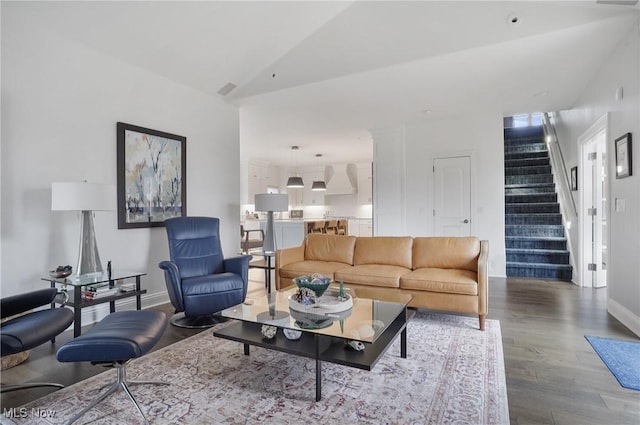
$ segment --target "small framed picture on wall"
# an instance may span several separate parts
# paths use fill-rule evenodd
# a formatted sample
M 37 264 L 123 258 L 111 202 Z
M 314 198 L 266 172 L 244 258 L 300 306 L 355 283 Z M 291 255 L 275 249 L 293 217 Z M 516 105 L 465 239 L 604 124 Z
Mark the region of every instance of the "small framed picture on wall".
M 578 168 L 579 167 L 575 166 L 571 168 L 570 173 L 570 179 L 571 191 L 577 191 L 578 189 Z
M 616 168 L 616 178 L 624 178 L 632 175 L 632 164 L 631 137 L 631 133 L 626 133 L 626 134 L 616 139 L 615 140 Z

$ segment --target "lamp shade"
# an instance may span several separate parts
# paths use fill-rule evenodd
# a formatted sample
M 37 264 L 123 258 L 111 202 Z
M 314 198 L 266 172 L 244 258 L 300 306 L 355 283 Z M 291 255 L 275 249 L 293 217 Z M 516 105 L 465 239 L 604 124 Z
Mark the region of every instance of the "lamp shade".
M 116 202 L 116 193 L 114 185 L 82 182 L 54 182 L 52 185 L 52 196 L 51 209 L 55 211 L 101 211 L 115 210 Z
M 267 193 L 265 194 L 255 194 L 255 210 L 264 212 L 273 211 L 288 211 L 288 194 L 279 194 Z
M 288 178 L 287 184 L 286 186 L 290 188 L 303 188 L 304 184 L 302 178 L 298 176 L 292 176 Z
M 313 191 L 325 191 L 327 190 L 326 185 L 324 181 L 314 181 L 311 189 Z

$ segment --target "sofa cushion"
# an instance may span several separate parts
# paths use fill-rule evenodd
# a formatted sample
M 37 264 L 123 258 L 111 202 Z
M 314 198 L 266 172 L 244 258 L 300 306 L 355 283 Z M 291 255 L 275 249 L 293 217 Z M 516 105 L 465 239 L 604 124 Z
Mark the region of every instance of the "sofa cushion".
M 337 282 L 342 281 L 347 284 L 350 283 L 373 286 L 399 288 L 400 286 L 400 277 L 412 271 L 407 268 L 398 266 L 370 264 L 368 265 L 360 265 L 338 270 L 334 273 L 334 280 Z
M 351 268 L 349 264 L 339 262 L 321 261 L 307 260 L 309 261 L 303 261 L 291 263 L 281 268 L 279 271 L 280 278 L 284 278 L 293 279 L 293 278 L 305 275 L 310 275 L 314 273 L 320 273 L 325 276 L 330 277 L 334 280 L 334 272 L 340 269 Z
M 416 237 L 413 241 L 412 269 L 429 268 L 454 269 L 460 269 L 477 272 L 477 264 L 480 251 L 480 242 L 478 238 L 474 237 Z
M 472 295 L 478 295 L 477 273 L 468 270 L 452 269 L 430 268 L 422 268 L 413 271 L 401 277 L 400 282 L 400 288 L 405 289 L 457 294 Z
M 345 263 L 349 265 L 353 265 L 354 246 L 356 242 L 356 237 L 352 236 L 319 234 L 309 234 L 306 239 L 305 254 L 305 260 L 323 261 Z
M 354 266 L 372 264 L 397 266 L 405 268 L 411 269 L 412 265 L 412 249 L 413 237 L 386 237 L 379 236 L 375 237 L 358 237 L 356 241 L 353 259 Z

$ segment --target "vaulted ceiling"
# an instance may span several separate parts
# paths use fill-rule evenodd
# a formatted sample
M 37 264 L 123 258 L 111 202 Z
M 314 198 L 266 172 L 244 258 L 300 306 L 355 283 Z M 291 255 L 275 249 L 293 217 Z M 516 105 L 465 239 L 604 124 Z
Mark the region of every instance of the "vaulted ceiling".
M 356 162 L 371 159 L 372 149 L 368 130 L 417 121 L 446 119 L 483 110 L 498 111 L 503 114 L 569 109 L 619 41 L 637 23 L 640 12 L 637 2 L 589 1 L 558 2 L 486 1 L 365 1 L 345 2 L 315 1 L 87 2 L 44 2 L 27 4 L 47 16 L 49 29 L 121 60 L 237 105 L 240 109 L 241 156 L 282 164 L 291 162 L 290 145 L 299 145 L 298 163 L 315 163 L 314 153 L 322 153 L 327 162 Z M 237 87 L 224 96 L 217 92 L 230 82 Z

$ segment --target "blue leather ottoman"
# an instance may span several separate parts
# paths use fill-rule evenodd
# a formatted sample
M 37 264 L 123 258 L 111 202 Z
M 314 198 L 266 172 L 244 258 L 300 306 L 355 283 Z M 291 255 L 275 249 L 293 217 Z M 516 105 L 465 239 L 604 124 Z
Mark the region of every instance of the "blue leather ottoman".
M 72 418 L 68 423 L 73 423 L 85 413 L 121 387 L 124 390 L 138 411 L 147 422 L 141 409 L 129 389 L 128 384 L 154 384 L 169 385 L 163 382 L 141 381 L 128 381 L 126 377 L 126 365 L 129 360 L 142 356 L 152 349 L 159 340 L 166 329 L 167 321 L 165 315 L 161 312 L 149 310 L 119 311 L 111 314 L 95 325 L 87 332 L 63 345 L 57 352 L 57 360 L 63 362 L 81 362 L 86 361 L 95 364 L 109 364 L 116 368 L 117 374 L 116 380 L 109 389 Z

